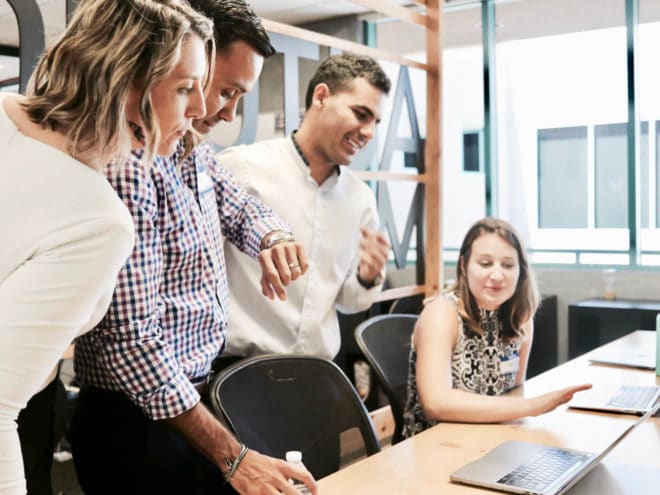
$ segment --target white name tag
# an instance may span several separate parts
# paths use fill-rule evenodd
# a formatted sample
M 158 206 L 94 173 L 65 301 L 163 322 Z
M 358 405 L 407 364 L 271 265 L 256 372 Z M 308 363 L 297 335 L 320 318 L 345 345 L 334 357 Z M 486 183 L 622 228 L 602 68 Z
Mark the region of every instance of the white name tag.
M 198 192 L 200 196 L 208 192 L 213 189 L 213 183 L 211 179 L 207 173 L 203 170 L 197 172 Z
M 513 356 L 500 358 L 500 374 L 517 374 L 519 367 L 519 357 L 517 355 Z

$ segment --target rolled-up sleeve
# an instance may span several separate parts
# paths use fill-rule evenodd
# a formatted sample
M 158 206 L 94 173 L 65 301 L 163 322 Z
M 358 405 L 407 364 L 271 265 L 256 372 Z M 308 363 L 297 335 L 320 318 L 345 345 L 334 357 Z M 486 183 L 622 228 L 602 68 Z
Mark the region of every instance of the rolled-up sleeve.
M 205 156 L 205 166 L 210 172 L 216 192 L 219 214 L 223 232 L 228 241 L 249 256 L 256 259 L 259 253 L 261 241 L 268 233 L 274 230 L 290 231 L 290 225 L 279 217 L 272 209 L 250 193 L 230 171 L 219 163 L 209 147 Z M 223 155 L 223 162 L 230 159 L 231 155 L 226 152 Z
M 122 390 L 152 419 L 163 419 L 176 416 L 192 408 L 199 400 L 199 395 L 179 365 L 174 351 L 164 335 L 161 327 L 164 305 L 159 292 L 162 283 L 163 251 L 158 225 L 158 197 L 151 177 L 138 160 L 134 160 L 123 166 L 113 169 L 108 175 L 110 182 L 132 215 L 136 232 L 135 248 L 119 275 L 113 299 L 108 312 L 95 331 L 84 338 L 86 346 L 91 346 L 91 352 L 76 353 L 76 373 L 79 367 L 84 379 L 86 359 L 95 359 L 103 372 L 103 380 L 112 382 L 112 388 Z

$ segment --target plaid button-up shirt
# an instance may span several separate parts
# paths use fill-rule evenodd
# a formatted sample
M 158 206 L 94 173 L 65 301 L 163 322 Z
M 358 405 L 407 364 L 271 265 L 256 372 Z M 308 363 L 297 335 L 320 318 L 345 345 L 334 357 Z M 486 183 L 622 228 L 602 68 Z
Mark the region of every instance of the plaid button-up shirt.
M 210 144 L 200 144 L 182 164 L 177 165 L 182 149 L 170 158 L 157 158 L 149 171 L 140 164 L 139 155 L 132 156 L 126 165 L 110 167 L 108 179 L 132 214 L 136 232 L 136 246 L 120 274 L 109 311 L 96 329 L 79 338 L 76 345 L 74 367 L 81 384 L 124 392 L 152 419 L 162 419 L 176 416 L 193 407 L 200 399 L 190 380 L 208 374 L 212 363 L 223 347 L 228 307 L 228 297 L 222 235 L 253 259 L 258 256 L 262 238 L 272 230 L 289 230 L 288 226 L 269 208 L 246 192 L 227 171 L 216 164 Z M 258 285 L 260 280 L 245 280 Z

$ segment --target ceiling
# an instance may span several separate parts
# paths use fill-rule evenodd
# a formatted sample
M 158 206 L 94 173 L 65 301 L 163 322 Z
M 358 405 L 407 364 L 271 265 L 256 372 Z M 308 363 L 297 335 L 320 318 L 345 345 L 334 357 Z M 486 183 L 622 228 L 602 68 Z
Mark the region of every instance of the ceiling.
M 299 24 L 334 17 L 353 14 L 368 14 L 369 9 L 347 0 L 247 0 L 261 17 L 289 24 Z M 44 22 L 47 39 L 51 39 L 63 29 L 65 21 L 65 0 L 37 0 Z M 0 0 L 0 45 L 17 46 L 18 40 L 18 32 L 13 11 L 6 0 Z M 402 5 L 408 4 L 410 0 L 390 0 Z
M 496 0 L 498 29 L 497 33 L 498 41 L 624 25 L 625 18 L 624 0 Z M 357 14 L 373 19 L 367 8 L 347 0 L 248 0 L 259 16 L 272 20 L 292 24 L 300 24 L 344 15 Z M 479 43 L 481 38 L 479 0 L 445 0 L 445 12 L 443 16 L 443 35 L 445 46 L 458 46 Z M 63 30 L 65 19 L 65 0 L 37 0 L 44 22 L 48 41 Z M 406 44 L 417 43 L 423 47 L 423 29 L 419 26 L 399 23 L 390 39 L 379 39 L 381 47 L 385 49 L 400 52 Z M 18 32 L 14 13 L 6 0 L 0 0 L 0 45 L 18 46 Z M 639 0 L 641 22 L 660 21 L 660 0 Z M 402 5 L 410 4 L 410 0 L 390 0 Z
M 247 0 L 261 17 L 280 22 L 291 24 L 299 24 L 334 17 L 353 14 L 364 14 L 369 13 L 369 9 L 347 0 Z M 401 5 L 405 5 L 411 2 L 408 0 L 389 0 Z

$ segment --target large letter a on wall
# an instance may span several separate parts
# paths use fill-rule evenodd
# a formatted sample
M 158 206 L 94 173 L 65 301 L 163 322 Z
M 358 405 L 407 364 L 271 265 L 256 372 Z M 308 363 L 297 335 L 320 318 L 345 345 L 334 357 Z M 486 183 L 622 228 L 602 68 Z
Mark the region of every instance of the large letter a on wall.
M 391 171 L 394 151 L 402 151 L 404 155 L 404 167 L 415 167 L 420 174 L 424 172 L 424 141 L 420 136 L 411 84 L 407 66 L 401 66 L 398 79 L 389 126 L 380 167 L 380 171 Z M 382 223 L 387 228 L 395 259 L 395 263 L 398 268 L 403 268 L 406 264 L 407 253 L 409 249 L 413 226 L 416 230 L 417 257 L 418 263 L 423 262 L 423 230 L 424 226 L 423 217 L 424 195 L 423 184 L 418 184 L 411 202 L 404 231 L 400 237 L 397 231 L 394 216 L 394 209 L 400 205 L 394 205 L 386 182 L 378 182 L 378 208 Z M 410 137 L 399 137 L 398 132 L 401 122 L 404 100 L 406 105 L 410 133 Z

